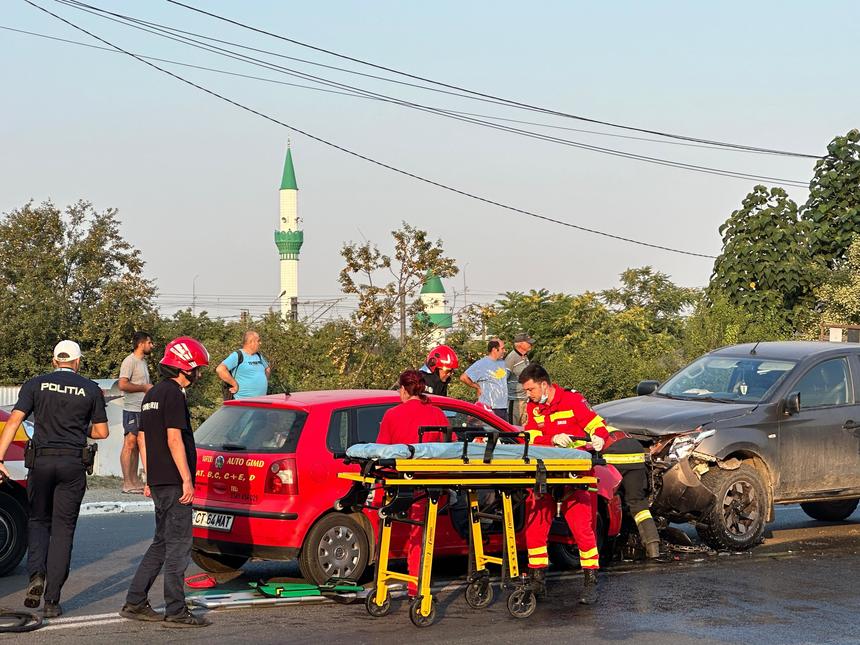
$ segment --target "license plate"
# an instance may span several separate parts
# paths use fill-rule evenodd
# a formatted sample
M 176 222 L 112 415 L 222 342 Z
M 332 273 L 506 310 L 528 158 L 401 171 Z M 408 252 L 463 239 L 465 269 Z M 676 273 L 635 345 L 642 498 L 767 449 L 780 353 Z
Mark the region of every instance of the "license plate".
M 231 530 L 234 516 L 225 514 L 202 511 L 194 511 L 193 524 L 195 527 L 206 528 L 214 530 L 229 532 Z

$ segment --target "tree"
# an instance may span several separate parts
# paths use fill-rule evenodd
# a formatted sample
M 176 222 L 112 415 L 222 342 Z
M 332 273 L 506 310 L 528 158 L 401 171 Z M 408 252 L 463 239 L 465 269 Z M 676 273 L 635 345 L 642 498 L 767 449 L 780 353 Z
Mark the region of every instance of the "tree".
M 845 255 L 845 260 L 836 268 L 829 272 L 824 282 L 817 292 L 821 314 L 820 321 L 824 323 L 843 324 L 860 324 L 860 236 L 855 235 L 854 240 L 849 247 Z
M 860 131 L 853 129 L 844 136 L 836 136 L 828 146 L 828 154 L 816 162 L 814 174 L 809 187 L 809 197 L 802 210 L 802 219 L 810 224 L 810 249 L 813 257 L 819 258 L 830 266 L 835 266 L 844 256 L 855 234 L 860 233 Z
M 142 275 L 143 263 L 138 250 L 121 237 L 115 208 L 98 213 L 89 202 L 80 201 L 61 211 L 48 201 L 37 207 L 31 202 L 5 215 L 0 225 L 0 335 L 0 380 L 18 383 L 44 370 L 49 363 L 53 345 L 63 337 L 77 340 L 82 345 L 85 372 L 95 378 L 113 375 L 127 352 L 134 329 L 152 329 L 157 319 L 153 301 L 155 289 Z
M 798 218 L 797 206 L 782 189 L 758 185 L 744 198 L 741 209 L 734 211 L 730 217 L 719 229 L 723 239 L 723 251 L 716 260 L 707 293 L 712 301 L 721 294 L 732 304 L 751 310 L 782 311 L 790 322 L 799 310 L 812 304 L 813 291 L 819 279 L 820 269 L 810 256 L 808 242 L 810 225 Z
M 666 274 L 655 270 L 649 266 L 626 269 L 620 276 L 622 285 L 618 288 L 602 291 L 601 298 L 615 311 L 629 311 L 633 309 L 641 309 L 649 321 L 649 328 L 653 333 L 667 332 L 673 334 L 680 334 L 684 323 L 683 312 L 694 303 L 697 297 L 698 290 L 675 285 Z

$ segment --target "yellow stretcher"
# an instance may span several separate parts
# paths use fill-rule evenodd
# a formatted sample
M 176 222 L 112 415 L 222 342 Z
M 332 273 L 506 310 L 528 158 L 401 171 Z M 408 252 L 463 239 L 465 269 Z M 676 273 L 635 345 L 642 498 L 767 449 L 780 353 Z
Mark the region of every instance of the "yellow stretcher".
M 493 601 L 493 590 L 490 584 L 488 565 L 500 565 L 502 570 L 502 588 L 510 591 L 506 606 L 513 617 L 526 618 L 536 610 L 537 599 L 525 575 L 521 575 L 518 561 L 514 519 L 514 497 L 531 490 L 536 495 L 551 494 L 556 487 L 594 488 L 598 482 L 592 471 L 593 466 L 604 463 L 599 458 L 573 459 L 538 459 L 528 456 L 528 433 L 506 433 L 495 431 L 470 430 L 457 433 L 464 446 L 462 458 L 448 459 L 390 459 L 346 460 L 363 465 L 360 472 L 339 473 L 339 478 L 354 481 L 351 491 L 334 505 L 339 509 L 364 507 L 372 487 L 382 487 L 384 500 L 378 510 L 380 518 L 375 582 L 366 599 L 366 610 L 374 617 L 386 616 L 391 610 L 391 599 L 388 582 L 397 581 L 415 584 L 419 592 L 410 605 L 409 616 L 415 626 L 424 627 L 434 623 L 436 616 L 435 600 L 431 593 L 430 586 L 436 526 L 440 497 L 451 489 L 466 495 L 469 509 L 469 574 L 465 597 L 471 608 L 486 608 Z M 391 532 L 394 521 L 423 526 L 423 537 L 418 577 L 389 570 Z M 485 554 L 481 519 L 501 521 L 503 529 L 503 549 L 500 557 Z M 492 453 L 500 439 L 524 441 L 522 458 L 492 459 Z M 493 490 L 501 501 L 501 514 L 484 513 L 479 508 L 479 491 Z M 467 457 L 467 444 L 477 437 L 485 439 L 486 447 L 482 461 Z M 423 522 L 416 522 L 407 518 L 409 510 L 414 503 L 424 499 L 428 500 Z M 451 429 L 432 427 L 423 431 L 443 431 L 451 438 Z

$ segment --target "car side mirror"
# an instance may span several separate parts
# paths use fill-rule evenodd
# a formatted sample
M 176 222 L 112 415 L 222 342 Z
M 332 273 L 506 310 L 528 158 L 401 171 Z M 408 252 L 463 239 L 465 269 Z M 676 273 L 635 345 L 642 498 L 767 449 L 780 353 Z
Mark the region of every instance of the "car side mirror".
M 636 392 L 637 396 L 643 396 L 651 394 L 657 390 L 661 382 L 654 380 L 646 380 L 638 383 L 636 387 Z
M 785 405 L 784 409 L 786 414 L 791 415 L 799 413 L 801 408 L 801 401 L 800 392 L 792 392 L 785 398 Z

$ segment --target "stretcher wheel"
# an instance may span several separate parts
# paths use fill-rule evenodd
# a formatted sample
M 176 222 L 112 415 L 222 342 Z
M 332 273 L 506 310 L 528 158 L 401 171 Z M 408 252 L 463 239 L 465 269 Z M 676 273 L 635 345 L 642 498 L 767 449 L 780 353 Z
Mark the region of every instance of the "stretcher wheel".
M 534 592 L 530 589 L 517 589 L 510 594 L 507 600 L 507 605 L 509 613 L 516 618 L 527 618 L 533 614 L 537 606 L 537 600 Z
M 366 609 L 369 614 L 374 617 L 382 617 L 388 615 L 391 609 L 391 597 L 390 593 L 386 593 L 386 597 L 382 605 L 377 605 L 375 601 L 376 593 L 376 587 L 372 587 L 366 597 L 365 602 Z
M 418 596 L 411 602 L 409 610 L 409 618 L 416 627 L 427 627 L 431 625 L 435 622 L 436 614 L 436 602 L 435 598 L 431 598 L 431 606 L 429 614 L 425 616 L 420 613 L 422 600 L 422 596 Z
M 465 599 L 468 605 L 475 609 L 483 609 L 490 605 L 494 596 L 493 588 L 488 578 L 482 578 L 471 583 L 466 587 L 465 594 Z

